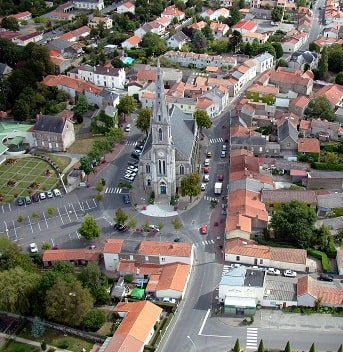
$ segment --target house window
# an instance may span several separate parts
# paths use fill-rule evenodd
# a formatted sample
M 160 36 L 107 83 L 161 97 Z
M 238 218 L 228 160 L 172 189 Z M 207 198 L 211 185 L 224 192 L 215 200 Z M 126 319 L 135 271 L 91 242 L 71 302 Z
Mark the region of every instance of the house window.
M 240 256 L 236 256 L 236 261 L 240 261 Z
M 160 159 L 158 162 L 159 170 L 159 174 L 163 173 L 162 172 L 162 162 Z
M 150 164 L 146 164 L 146 173 L 150 173 L 151 172 L 150 168 Z
M 161 257 L 161 262 L 165 262 L 165 257 Z
M 163 137 L 163 133 L 161 128 L 159 128 L 158 133 L 158 137 L 159 141 L 162 141 Z
M 287 147 L 290 147 L 290 143 L 287 143 Z
M 161 115 L 159 113 L 158 117 L 158 121 L 161 121 Z
M 166 163 L 164 159 L 163 162 L 163 174 L 166 174 Z
M 263 265 L 263 259 L 260 259 L 260 264 Z
M 145 256 L 145 261 L 148 262 L 149 260 L 149 256 Z
M 180 165 L 180 174 L 183 175 L 185 170 L 183 165 Z

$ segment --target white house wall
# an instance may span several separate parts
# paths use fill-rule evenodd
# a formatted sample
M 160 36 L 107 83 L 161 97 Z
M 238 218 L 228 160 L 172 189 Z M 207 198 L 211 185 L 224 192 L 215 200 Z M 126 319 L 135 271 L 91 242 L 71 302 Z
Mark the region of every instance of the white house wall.
M 117 268 L 119 262 L 119 258 L 118 254 L 110 253 L 103 253 L 105 266 L 106 270 L 113 271 L 115 271 Z
M 277 300 L 270 300 L 266 298 L 261 300 L 260 303 L 263 307 L 274 308 L 281 306 L 284 307 L 284 306 L 288 307 L 291 306 L 297 306 L 299 302 L 295 301 L 291 301 Z
M 165 289 L 167 290 L 162 290 L 156 291 L 156 297 L 160 299 L 167 297 L 169 298 L 173 298 L 177 300 L 181 299 L 182 297 L 182 292 L 180 291 L 175 290 L 171 289 Z
M 239 286 L 219 285 L 219 289 L 218 296 L 220 301 L 224 301 L 225 297 L 243 297 L 254 298 L 258 301 L 262 300 L 264 292 L 264 288 L 262 287 L 257 287 Z

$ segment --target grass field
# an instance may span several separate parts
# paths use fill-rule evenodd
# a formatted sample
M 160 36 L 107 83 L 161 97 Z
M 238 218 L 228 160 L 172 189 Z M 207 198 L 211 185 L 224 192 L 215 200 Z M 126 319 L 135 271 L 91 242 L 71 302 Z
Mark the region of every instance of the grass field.
M 104 136 L 93 136 L 89 134 L 81 137 L 79 135 L 76 140 L 68 150 L 70 153 L 83 154 L 88 154 L 92 148 L 94 142 L 98 140 L 101 140 L 105 138 Z
M 93 343 L 77 337 L 69 335 L 65 336 L 63 333 L 49 328 L 45 330 L 44 335 L 36 339 L 31 335 L 31 324 L 26 325 L 28 326 L 17 336 L 28 339 L 33 341 L 40 342 L 44 340 L 47 344 L 60 348 L 65 349 L 76 352 L 80 352 L 84 347 L 86 351 L 90 351 L 93 345 Z
M 0 351 L 3 352 L 37 352 L 41 351 L 41 349 L 37 347 L 13 341 L 9 341 Z
M 3 202 L 10 202 L 18 197 L 22 197 L 48 190 L 58 187 L 59 183 L 59 177 L 56 171 L 45 161 L 38 158 L 30 157 L 24 157 L 26 158 L 15 159 L 17 160 L 14 164 L 8 165 L 4 164 L 0 165 L 0 193 Z M 30 188 L 31 183 L 36 183 L 35 188 Z M 47 169 L 50 171 L 50 175 L 46 176 Z

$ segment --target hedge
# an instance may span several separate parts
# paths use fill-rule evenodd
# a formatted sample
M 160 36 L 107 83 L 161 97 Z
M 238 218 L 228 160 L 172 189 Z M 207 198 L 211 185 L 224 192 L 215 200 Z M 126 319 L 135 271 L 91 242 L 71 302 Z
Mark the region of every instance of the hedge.
M 343 171 L 343 164 L 335 164 L 327 163 L 317 162 L 313 162 L 311 165 L 312 168 L 322 170 L 330 170 L 339 171 Z
M 329 262 L 328 258 L 326 254 L 320 251 L 310 248 L 307 249 L 307 254 L 312 256 L 316 258 L 321 260 L 322 268 L 324 272 L 327 272 L 329 269 Z

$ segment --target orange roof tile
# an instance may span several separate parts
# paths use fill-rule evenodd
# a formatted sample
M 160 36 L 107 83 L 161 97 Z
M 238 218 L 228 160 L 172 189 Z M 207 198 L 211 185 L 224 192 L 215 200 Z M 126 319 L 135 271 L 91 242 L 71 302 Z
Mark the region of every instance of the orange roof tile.
M 182 292 L 184 291 L 187 280 L 190 273 L 190 265 L 181 263 L 173 263 L 164 265 L 161 273 L 160 278 L 156 287 L 156 290 L 167 290 L 169 289 L 177 291 Z
M 234 254 L 252 257 L 255 257 L 263 259 L 270 259 L 271 256 L 270 251 L 270 247 L 266 246 L 258 245 L 255 241 L 247 240 L 242 238 L 236 237 L 237 238 L 227 239 L 225 247 L 225 252 L 229 254 Z
M 192 243 L 184 243 L 164 242 L 146 241 L 142 241 L 140 245 L 138 250 L 138 254 L 149 255 L 175 256 L 182 257 L 190 257 L 192 253 Z
M 103 253 L 120 253 L 123 245 L 124 241 L 123 239 L 107 239 L 104 246 L 103 251 Z
M 320 143 L 318 139 L 314 138 L 299 138 L 298 141 L 298 152 L 315 153 L 320 153 Z
M 343 97 L 343 86 L 341 86 L 337 84 L 333 84 L 325 86 L 317 91 L 314 95 L 315 97 L 324 96 L 329 100 L 332 105 L 336 105 L 341 102 L 341 101 Z
M 85 249 L 60 249 L 56 250 L 45 250 L 43 254 L 43 262 L 47 262 L 62 261 L 82 260 L 91 261 L 97 261 L 99 257 L 100 253 L 101 252 L 97 250 Z
M 205 97 L 201 98 L 199 98 L 196 105 L 196 108 L 201 109 L 206 109 L 212 105 L 213 103 L 214 102 L 210 99 Z
M 291 263 L 302 264 L 306 265 L 307 254 L 306 250 L 302 249 L 286 248 L 271 247 L 271 260 L 275 261 Z
M 249 20 L 241 20 L 233 26 L 232 25 L 232 29 L 244 29 L 248 31 L 251 31 L 256 28 L 257 25 L 256 22 Z
M 143 40 L 139 37 L 135 35 L 127 39 L 127 42 L 131 44 L 132 45 L 136 45 L 142 41 Z
M 133 261 L 125 260 L 120 260 L 118 264 L 117 271 L 119 272 L 123 272 L 135 274 L 140 274 L 149 275 L 159 273 L 162 271 L 163 265 L 157 264 L 151 264 L 147 263 L 143 264 Z
M 311 121 L 309 120 L 301 120 L 300 122 L 299 129 L 306 130 L 310 130 L 311 128 Z

